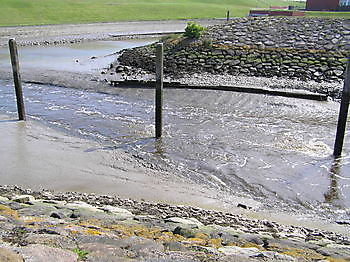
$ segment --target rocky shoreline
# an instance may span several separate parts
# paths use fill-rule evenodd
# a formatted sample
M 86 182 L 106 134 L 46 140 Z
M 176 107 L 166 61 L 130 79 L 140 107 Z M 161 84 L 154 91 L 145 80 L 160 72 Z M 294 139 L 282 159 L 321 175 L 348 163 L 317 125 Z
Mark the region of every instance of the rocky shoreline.
M 246 219 L 239 215 L 186 206 L 180 206 L 123 199 L 113 196 L 71 192 L 63 193 L 55 193 L 45 190 L 37 192 L 15 186 L 0 186 L 0 226 L 1 230 L 0 251 L 0 261 L 137 261 L 278 261 L 348 261 L 350 257 L 350 240 L 346 237 L 335 233 L 298 226 L 287 226 L 266 220 Z
M 323 94 L 336 99 L 340 98 L 345 69 L 348 46 L 347 40 L 350 36 L 350 24 L 348 19 L 285 18 L 244 18 L 234 19 L 229 23 L 208 27 L 198 40 L 192 40 L 179 36 L 172 36 L 161 39 L 164 45 L 164 71 L 169 81 L 192 85 L 255 86 L 257 82 L 264 87 L 276 89 L 294 89 Z M 155 44 L 121 51 L 118 59 L 105 74 L 106 81 L 110 81 L 142 79 L 147 81 L 154 70 Z
M 169 83 L 172 86 L 179 88 L 187 88 L 191 89 L 193 87 L 205 89 L 209 87 L 213 89 L 216 87 L 228 87 L 225 89 L 236 88 L 236 87 L 241 88 L 243 93 L 245 89 L 256 89 L 258 94 L 260 90 L 265 90 L 278 91 L 292 93 L 297 97 L 303 98 L 301 94 L 306 94 L 314 95 L 317 101 L 317 95 L 325 96 L 331 99 L 337 100 L 341 98 L 341 94 L 343 86 L 343 81 L 335 82 L 328 82 L 324 81 L 318 82 L 312 80 L 306 81 L 295 79 L 290 79 L 283 77 L 265 77 L 243 76 L 235 76 L 227 74 L 222 75 L 207 73 L 195 73 L 191 74 L 187 73 L 182 73 L 184 74 L 172 76 L 166 75 L 164 81 L 165 84 Z M 110 68 L 102 71 L 102 75 L 100 79 L 113 86 L 140 85 L 146 87 L 156 80 L 154 74 L 132 66 L 126 66 L 115 63 L 110 66 Z

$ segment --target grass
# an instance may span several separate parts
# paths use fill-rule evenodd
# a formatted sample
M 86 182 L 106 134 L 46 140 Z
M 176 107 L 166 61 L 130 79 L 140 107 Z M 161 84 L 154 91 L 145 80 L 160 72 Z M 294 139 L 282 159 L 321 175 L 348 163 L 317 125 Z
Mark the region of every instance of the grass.
M 316 17 L 333 18 L 350 18 L 350 12 L 327 12 L 311 11 L 307 11 L 306 14 L 306 16 L 311 17 Z
M 84 260 L 85 260 L 87 256 L 89 253 L 89 252 L 83 250 L 77 249 L 79 248 L 75 248 L 71 250 L 78 255 L 78 259 L 79 261 Z
M 258 0 L 0 0 L 0 26 L 27 25 L 54 24 L 77 23 L 100 22 L 106 22 L 132 20 L 153 20 L 176 19 L 211 18 L 225 17 L 228 9 L 231 17 L 241 17 L 246 15 L 251 8 L 292 5 L 292 3 L 280 0 L 266 0 L 262 1 Z

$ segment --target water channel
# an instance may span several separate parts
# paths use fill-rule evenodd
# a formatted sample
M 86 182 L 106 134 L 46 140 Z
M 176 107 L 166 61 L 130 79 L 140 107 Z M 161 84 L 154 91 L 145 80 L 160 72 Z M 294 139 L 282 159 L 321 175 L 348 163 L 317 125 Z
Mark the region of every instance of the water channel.
M 164 100 L 164 137 L 159 141 L 154 140 L 154 91 L 149 89 L 133 89 L 125 88 L 113 90 L 113 94 L 99 93 L 47 85 L 24 84 L 24 94 L 27 113 L 30 118 L 74 135 L 98 141 L 104 148 L 117 147 L 137 154 L 148 161 L 165 169 L 172 170 L 173 174 L 227 193 L 228 195 L 247 196 L 265 203 L 266 207 L 274 207 L 299 210 L 304 209 L 343 219 L 349 219 L 350 199 L 350 147 L 349 130 L 345 139 L 343 158 L 337 162 L 331 157 L 336 127 L 339 103 L 331 101 L 321 102 L 279 97 L 219 91 L 174 89 L 165 89 Z M 53 69 L 64 68 L 74 70 L 75 63 L 82 63 L 86 70 L 95 70 L 98 66 L 89 62 L 92 55 L 99 55 L 112 60 L 107 54 L 123 48 L 142 44 L 146 42 L 103 42 L 75 45 L 74 48 L 64 47 L 23 48 L 23 67 L 44 65 L 52 57 L 59 57 L 59 63 L 51 65 Z M 12 83 L 5 80 L 0 80 L 0 112 L 16 117 L 16 111 Z M 6 50 L 0 50 L 0 64 L 5 64 Z M 29 58 L 34 52 L 36 56 L 41 53 L 40 61 L 35 62 Z

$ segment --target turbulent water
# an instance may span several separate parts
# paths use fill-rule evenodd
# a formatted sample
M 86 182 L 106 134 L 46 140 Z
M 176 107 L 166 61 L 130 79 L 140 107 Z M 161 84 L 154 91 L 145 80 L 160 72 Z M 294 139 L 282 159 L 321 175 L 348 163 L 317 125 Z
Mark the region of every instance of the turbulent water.
M 115 146 L 134 152 L 154 163 L 173 170 L 180 176 L 185 176 L 201 184 L 205 184 L 231 194 L 250 196 L 275 206 L 275 203 L 295 206 L 302 205 L 311 209 L 324 208 L 337 208 L 338 216 L 346 216 L 346 211 L 350 206 L 350 171 L 349 140 L 347 135 L 344 148 L 344 157 L 338 162 L 334 162 L 331 156 L 339 104 L 334 102 L 319 102 L 286 98 L 217 91 L 166 90 L 164 97 L 164 137 L 159 141 L 154 140 L 154 91 L 147 89 L 121 89 L 112 95 L 44 85 L 24 84 L 25 103 L 29 117 L 44 122 L 73 134 L 96 140 L 105 146 Z M 16 111 L 12 83 L 0 81 L 0 111 L 15 116 Z
M 170 170 L 180 179 L 184 177 L 231 195 L 250 197 L 265 203 L 266 207 L 274 207 L 290 209 L 307 209 L 339 218 L 349 218 L 350 202 L 350 139 L 348 130 L 345 140 L 343 158 L 335 162 L 331 156 L 335 135 L 339 105 L 335 102 L 320 102 L 268 96 L 219 91 L 168 89 L 164 93 L 164 136 L 158 142 L 154 138 L 154 91 L 149 89 L 115 89 L 114 94 L 104 94 L 46 85 L 24 84 L 24 91 L 26 110 L 29 118 L 37 120 L 71 134 L 99 141 L 104 148 L 119 147 L 143 158 L 161 168 Z M 0 80 L 0 112 L 15 116 L 16 112 L 14 93 L 11 82 Z M 72 55 L 67 55 L 62 61 L 60 66 L 73 70 Z M 85 48 L 84 55 L 92 53 Z M 84 57 L 77 56 L 80 63 Z M 23 60 L 30 62 L 30 56 Z M 39 65 L 45 62 L 38 62 L 34 65 Z M 94 68 L 89 63 L 88 69 Z

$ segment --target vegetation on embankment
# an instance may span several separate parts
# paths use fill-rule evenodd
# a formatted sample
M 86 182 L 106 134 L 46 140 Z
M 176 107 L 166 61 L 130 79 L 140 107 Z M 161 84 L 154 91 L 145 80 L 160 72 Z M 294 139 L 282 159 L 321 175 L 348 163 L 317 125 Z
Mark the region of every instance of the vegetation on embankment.
M 4 0 L 0 0 L 0 26 L 27 25 L 54 24 L 76 23 L 107 22 L 129 20 L 153 20 L 176 19 L 211 18 L 225 17 L 228 9 L 231 17 L 241 17 L 246 16 L 250 8 L 267 8 L 271 6 L 282 6 L 293 5 L 292 2 L 277 0 L 268 0 L 264 1 L 250 0 L 159 0 L 75 0 Z
M 332 18 L 345 18 L 349 19 L 350 17 L 350 12 L 334 12 L 316 11 L 307 11 L 306 14 L 307 17 L 315 17 Z

